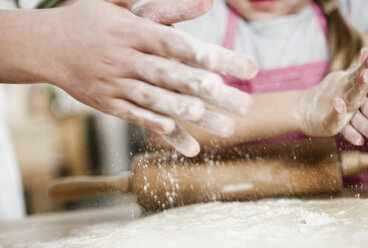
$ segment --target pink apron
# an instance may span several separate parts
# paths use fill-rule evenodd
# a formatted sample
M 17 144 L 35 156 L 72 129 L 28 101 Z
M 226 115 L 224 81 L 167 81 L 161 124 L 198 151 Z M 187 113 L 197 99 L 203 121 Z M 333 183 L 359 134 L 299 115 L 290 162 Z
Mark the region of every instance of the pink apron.
M 227 84 L 240 90 L 250 93 L 259 93 L 276 92 L 292 90 L 302 90 L 310 88 L 320 83 L 327 74 L 329 65 L 329 60 L 311 63 L 310 63 L 282 68 L 264 70 L 260 70 L 256 78 L 249 80 L 242 80 L 229 76 L 222 76 Z M 229 8 L 229 12 L 227 28 L 222 46 L 232 51 L 236 35 L 237 23 L 240 18 L 238 14 L 231 8 Z M 353 150 L 368 151 L 367 141 L 363 147 L 356 147 L 344 140 L 340 135 L 336 137 L 339 151 Z M 318 19 L 320 26 L 324 33 L 327 40 L 327 21 L 321 9 L 316 3 L 312 2 L 311 5 Z M 308 137 L 300 133 L 296 133 L 280 137 L 254 142 L 249 144 L 260 143 L 279 142 L 294 139 L 302 139 Z M 352 178 L 346 178 L 344 182 L 356 184 L 365 182 L 368 183 L 368 173 L 363 173 L 362 175 Z

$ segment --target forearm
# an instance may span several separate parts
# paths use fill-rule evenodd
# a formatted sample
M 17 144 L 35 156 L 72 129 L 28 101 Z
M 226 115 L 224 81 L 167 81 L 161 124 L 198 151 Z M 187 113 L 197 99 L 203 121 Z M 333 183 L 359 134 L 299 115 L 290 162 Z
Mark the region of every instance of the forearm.
M 294 91 L 292 92 L 284 92 L 265 94 L 261 94 L 253 95 L 254 103 L 252 110 L 246 117 L 241 117 L 233 115 L 231 116 L 236 123 L 236 128 L 234 133 L 231 137 L 225 138 L 220 138 L 209 133 L 182 123 L 193 136 L 199 141 L 202 146 L 208 146 L 211 144 L 232 145 L 244 142 L 279 136 L 285 134 L 299 131 L 299 124 L 295 109 L 298 101 L 299 92 Z
M 236 123 L 236 129 L 233 135 L 227 138 L 222 138 L 214 135 L 208 132 L 183 122 L 179 123 L 205 148 L 212 148 L 216 146 L 228 146 L 256 140 L 275 137 L 290 133 L 299 132 L 301 131 L 299 105 L 301 91 L 290 91 L 288 92 L 282 92 L 253 95 L 254 104 L 250 113 L 245 117 L 241 117 L 234 115 L 230 115 Z M 161 140 L 153 134 L 148 134 L 146 135 L 149 145 L 157 148 L 161 146 L 167 147 L 162 140 Z
M 52 29 L 57 25 L 53 25 L 54 20 L 52 10 L 0 10 L 0 29 L 1 33 L 0 50 L 0 82 L 5 83 L 30 83 L 45 82 L 49 79 L 48 75 L 54 70 L 53 62 L 50 56 L 50 52 L 53 48 L 49 38 L 56 36 Z

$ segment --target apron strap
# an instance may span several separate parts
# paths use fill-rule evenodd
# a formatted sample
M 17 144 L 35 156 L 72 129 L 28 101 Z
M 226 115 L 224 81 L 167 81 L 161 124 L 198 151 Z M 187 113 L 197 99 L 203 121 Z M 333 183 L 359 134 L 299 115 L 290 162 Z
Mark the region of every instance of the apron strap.
M 239 14 L 233 9 L 230 6 L 228 9 L 229 11 L 227 24 L 226 31 L 222 46 L 227 49 L 232 50 L 236 35 L 237 23 L 239 18 Z
M 318 19 L 320 26 L 323 31 L 327 40 L 328 37 L 327 30 L 327 20 L 320 6 L 313 1 L 312 0 L 311 6 L 313 9 Z

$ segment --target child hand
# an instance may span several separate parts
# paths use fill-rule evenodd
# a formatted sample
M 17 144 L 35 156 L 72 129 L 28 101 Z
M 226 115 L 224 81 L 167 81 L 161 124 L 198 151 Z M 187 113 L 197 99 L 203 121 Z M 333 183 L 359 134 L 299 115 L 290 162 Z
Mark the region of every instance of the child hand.
M 297 115 L 302 116 L 299 118 L 303 133 L 312 136 L 332 136 L 340 133 L 350 142 L 354 145 L 362 145 L 364 142 L 362 135 L 368 137 L 368 100 L 367 96 L 368 90 L 368 49 L 363 49 L 360 56 L 359 63 L 351 69 L 344 71 L 339 71 L 331 73 L 318 85 L 302 93 L 298 108 Z
M 254 77 L 257 71 L 256 64 L 246 56 L 229 51 L 217 46 L 205 44 L 169 27 L 157 24 L 134 15 L 126 9 L 100 0 L 83 0 L 69 6 L 52 10 L 59 13 L 57 22 L 61 26 L 51 34 L 54 38 L 51 48 L 46 54 L 54 54 L 46 61 L 53 61 L 52 68 L 48 67 L 48 76 L 46 80 L 55 84 L 83 103 L 103 112 L 137 124 L 161 134 L 168 143 L 187 156 L 193 156 L 199 153 L 199 144 L 173 120 L 172 116 L 188 121 L 220 136 L 230 136 L 234 130 L 234 122 L 228 116 L 206 109 L 204 101 L 242 115 L 246 113 L 252 101 L 250 96 L 224 84 L 220 76 L 212 72 L 219 72 L 246 79 Z M 167 22 L 178 21 L 179 17 L 167 20 Z

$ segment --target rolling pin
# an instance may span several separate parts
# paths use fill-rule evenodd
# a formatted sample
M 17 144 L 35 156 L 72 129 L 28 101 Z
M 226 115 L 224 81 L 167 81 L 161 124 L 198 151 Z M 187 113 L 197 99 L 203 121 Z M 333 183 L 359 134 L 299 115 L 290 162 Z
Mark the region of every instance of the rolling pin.
M 331 139 L 321 139 L 317 142 L 305 141 L 302 145 L 296 141 L 291 142 L 286 145 L 275 145 L 266 149 L 262 146 L 243 149 L 232 149 L 233 152 L 208 154 L 192 159 L 185 158 L 175 154 L 164 154 L 148 153 L 134 157 L 132 172 L 124 172 L 116 176 L 82 177 L 72 177 L 55 181 L 49 188 L 49 194 L 54 200 L 63 202 L 74 201 L 109 193 L 115 193 L 134 194 L 142 207 L 149 210 L 158 210 L 187 204 L 212 201 L 235 201 L 250 200 L 268 197 L 306 195 L 322 193 L 337 193 L 342 191 L 343 187 L 342 177 L 356 175 L 368 169 L 368 155 L 357 152 L 346 152 L 339 155 L 336 151 L 335 141 Z

